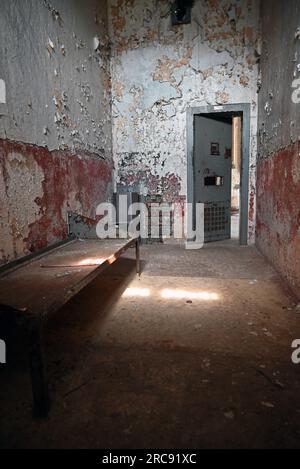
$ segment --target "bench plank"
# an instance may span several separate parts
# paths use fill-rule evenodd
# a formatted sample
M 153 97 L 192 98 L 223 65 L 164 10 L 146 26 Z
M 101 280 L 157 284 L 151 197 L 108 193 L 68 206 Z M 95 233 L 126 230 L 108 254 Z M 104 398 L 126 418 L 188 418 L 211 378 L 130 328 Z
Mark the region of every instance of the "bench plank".
M 35 416 L 44 418 L 48 415 L 49 403 L 47 382 L 43 348 L 43 325 L 48 315 L 58 310 L 71 298 L 95 278 L 100 273 L 111 264 L 125 251 L 133 245 L 136 249 L 136 270 L 140 275 L 139 237 L 128 239 L 113 239 L 101 240 L 97 239 L 73 240 L 44 253 L 38 253 L 36 257 L 25 258 L 24 262 L 13 263 L 11 269 L 6 267 L 0 275 L 0 316 L 7 317 L 15 320 L 16 324 L 25 326 L 25 330 L 28 338 L 33 399 L 33 411 Z
M 136 239 L 132 238 L 128 240 L 90 240 L 77 240 L 43 256 L 23 266 L 22 264 L 11 272 L 6 272 L 4 276 L 0 276 L 0 303 L 30 315 L 43 314 L 49 314 L 56 310 L 96 277 L 103 270 L 112 263 L 130 246 L 134 246 Z

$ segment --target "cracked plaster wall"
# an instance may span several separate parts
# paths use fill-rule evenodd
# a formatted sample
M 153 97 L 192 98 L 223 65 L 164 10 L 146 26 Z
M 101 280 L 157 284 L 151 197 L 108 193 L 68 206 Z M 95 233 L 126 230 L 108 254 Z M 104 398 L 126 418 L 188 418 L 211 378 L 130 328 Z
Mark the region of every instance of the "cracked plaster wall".
M 117 183 L 147 193 L 162 193 L 167 200 L 176 200 L 186 196 L 186 109 L 191 106 L 251 103 L 251 134 L 249 200 L 249 238 L 253 242 L 255 218 L 255 187 L 258 60 L 260 49 L 259 24 L 259 2 L 255 0 L 196 0 L 192 12 L 192 23 L 187 25 L 170 26 L 170 2 L 166 0 L 108 0 L 108 7 L 111 48 L 113 152 Z
M 295 292 L 299 296 L 300 284 L 300 142 L 300 2 L 296 0 L 290 0 L 286 3 L 279 0 L 264 0 L 262 4 L 262 40 L 261 79 L 262 87 L 259 94 L 259 127 L 257 177 L 257 213 L 256 242 L 259 248 L 287 280 Z M 298 102 L 293 102 L 292 97 L 295 90 L 295 80 L 298 80 L 299 96 Z
M 0 119 L 0 137 L 47 147 L 51 150 L 56 149 L 86 150 L 102 156 L 110 155 L 111 148 L 109 50 L 105 1 L 87 0 L 83 3 L 79 0 L 51 0 L 51 3 L 43 0 L 0 0 L 1 11 L 0 20 L 0 40 L 2 45 L 0 57 L 0 78 L 6 82 L 7 112 L 3 113 Z
M 13 0 L 0 0 L 0 78 L 1 82 L 0 111 L 0 261 L 5 262 L 37 249 L 66 236 L 66 213 L 69 208 L 87 216 L 94 216 L 96 205 L 111 196 L 112 186 L 111 111 L 111 89 L 109 63 L 109 48 L 106 1 L 90 0 Z

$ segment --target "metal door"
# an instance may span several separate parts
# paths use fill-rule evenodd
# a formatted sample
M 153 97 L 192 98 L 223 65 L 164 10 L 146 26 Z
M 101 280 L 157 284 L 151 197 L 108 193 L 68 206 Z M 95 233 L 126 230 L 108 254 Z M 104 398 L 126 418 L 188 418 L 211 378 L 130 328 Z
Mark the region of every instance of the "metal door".
M 199 202 L 204 203 L 204 238 L 205 242 L 221 240 L 230 238 L 231 218 L 231 158 L 232 136 L 232 123 L 230 117 L 218 116 L 217 114 L 208 116 L 195 115 L 194 119 L 194 180 L 195 202 Z

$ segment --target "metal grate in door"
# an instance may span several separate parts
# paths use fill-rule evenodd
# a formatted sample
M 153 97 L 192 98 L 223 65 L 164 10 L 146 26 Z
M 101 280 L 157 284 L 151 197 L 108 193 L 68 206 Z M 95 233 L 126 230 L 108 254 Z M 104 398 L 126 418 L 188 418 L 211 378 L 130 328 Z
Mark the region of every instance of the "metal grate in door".
M 205 207 L 204 212 L 204 217 L 205 231 L 211 232 L 212 231 L 216 231 L 225 230 L 226 220 L 226 208 L 224 207 L 218 206 L 212 205 L 214 206 Z
M 230 237 L 230 206 L 221 202 L 217 203 L 205 204 L 204 211 L 204 223 L 205 241 L 211 241 L 218 240 L 219 238 Z

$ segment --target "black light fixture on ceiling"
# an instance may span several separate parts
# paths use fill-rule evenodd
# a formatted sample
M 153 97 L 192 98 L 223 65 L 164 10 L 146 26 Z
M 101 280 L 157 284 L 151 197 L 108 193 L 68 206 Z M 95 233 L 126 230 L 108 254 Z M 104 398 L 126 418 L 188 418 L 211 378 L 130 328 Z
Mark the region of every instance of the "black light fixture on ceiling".
M 193 6 L 194 2 L 194 0 L 176 0 L 172 3 L 171 10 L 171 17 L 172 25 L 185 24 L 187 24 L 191 22 L 191 10 Z

